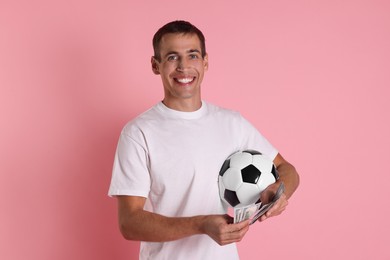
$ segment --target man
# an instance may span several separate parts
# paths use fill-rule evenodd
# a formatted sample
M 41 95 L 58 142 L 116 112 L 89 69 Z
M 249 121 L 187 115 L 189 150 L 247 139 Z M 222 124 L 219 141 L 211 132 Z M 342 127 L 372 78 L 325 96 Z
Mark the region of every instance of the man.
M 118 197 L 119 219 L 120 230 L 126 239 L 141 241 L 140 259 L 238 259 L 235 242 L 240 242 L 249 228 L 249 221 L 233 224 L 231 217 L 226 214 L 227 210 L 219 198 L 217 179 L 220 168 L 226 158 L 235 151 L 246 149 L 258 150 L 273 159 L 280 175 L 279 181 L 269 186 L 261 195 L 262 201 L 268 201 L 275 193 L 281 181 L 286 185 L 285 193 L 260 221 L 280 214 L 287 205 L 287 200 L 298 186 L 299 178 L 295 170 L 259 132 L 238 113 L 217 107 L 201 99 L 201 85 L 204 74 L 208 68 L 208 57 L 206 52 L 204 35 L 196 27 L 186 21 L 175 21 L 165 25 L 157 31 L 153 39 L 154 55 L 151 60 L 153 73 L 161 76 L 165 96 L 162 101 L 127 124 L 121 133 L 114 162 L 113 173 L 109 195 Z

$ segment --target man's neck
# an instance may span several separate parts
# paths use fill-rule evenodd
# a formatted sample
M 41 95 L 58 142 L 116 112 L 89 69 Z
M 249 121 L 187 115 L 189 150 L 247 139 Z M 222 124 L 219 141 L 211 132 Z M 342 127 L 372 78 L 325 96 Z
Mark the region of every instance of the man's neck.
M 190 99 L 186 100 L 175 101 L 164 98 L 164 100 L 162 101 L 164 105 L 171 109 L 184 112 L 192 112 L 196 111 L 201 108 L 202 104 L 201 100 L 194 100 Z

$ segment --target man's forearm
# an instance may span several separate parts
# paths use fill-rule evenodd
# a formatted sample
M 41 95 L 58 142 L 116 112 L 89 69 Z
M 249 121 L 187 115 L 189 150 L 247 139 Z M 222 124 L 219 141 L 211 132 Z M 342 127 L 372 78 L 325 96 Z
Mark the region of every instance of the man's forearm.
M 129 240 L 156 242 L 172 241 L 193 235 L 202 233 L 202 226 L 206 216 L 182 217 L 173 217 L 175 218 L 168 217 L 142 210 L 129 214 L 120 216 L 119 223 L 121 232 L 124 237 Z
M 299 184 L 299 176 L 294 166 L 287 162 L 284 162 L 277 167 L 277 169 L 279 173 L 280 178 L 279 180 L 283 182 L 285 186 L 285 192 L 284 192 L 288 200 L 290 198 L 297 188 Z

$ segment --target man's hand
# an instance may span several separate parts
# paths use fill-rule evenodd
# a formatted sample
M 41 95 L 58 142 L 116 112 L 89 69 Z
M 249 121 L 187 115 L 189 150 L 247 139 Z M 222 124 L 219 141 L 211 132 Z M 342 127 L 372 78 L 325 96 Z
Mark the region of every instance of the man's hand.
M 233 218 L 227 215 L 210 215 L 208 216 L 204 216 L 204 221 L 202 227 L 202 231 L 209 236 L 220 245 L 224 245 L 236 242 L 240 242 L 243 238 L 246 233 L 249 229 L 249 220 L 244 221 L 239 223 L 233 224 Z
M 287 196 L 283 193 L 280 197 L 275 203 L 264 215 L 259 218 L 259 221 L 263 221 L 270 217 L 276 216 L 281 214 L 286 208 L 288 204 Z M 264 204 L 270 203 L 275 195 L 278 188 L 280 184 L 281 183 L 277 182 L 267 187 L 268 188 L 261 193 L 260 199 L 263 205 Z

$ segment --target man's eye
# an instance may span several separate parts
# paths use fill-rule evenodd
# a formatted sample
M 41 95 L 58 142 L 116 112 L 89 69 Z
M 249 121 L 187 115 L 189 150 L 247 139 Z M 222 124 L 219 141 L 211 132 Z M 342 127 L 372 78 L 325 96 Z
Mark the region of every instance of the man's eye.
M 177 56 L 168 56 L 167 60 L 169 61 L 173 61 L 177 60 Z
M 197 59 L 198 57 L 199 56 L 195 54 L 191 54 L 190 57 L 190 59 Z

